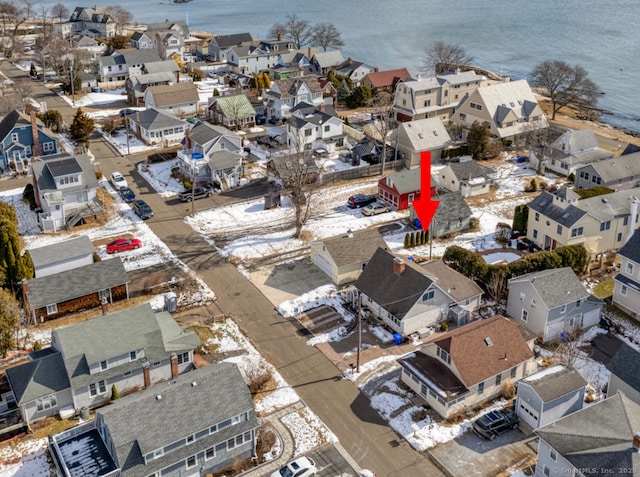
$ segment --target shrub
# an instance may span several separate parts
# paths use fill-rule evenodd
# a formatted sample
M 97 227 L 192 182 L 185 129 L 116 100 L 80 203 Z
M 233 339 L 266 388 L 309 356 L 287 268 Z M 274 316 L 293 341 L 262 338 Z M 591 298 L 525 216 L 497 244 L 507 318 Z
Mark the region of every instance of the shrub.
M 95 171 L 95 175 L 97 180 L 100 181 L 103 177 L 103 173 L 100 171 Z
M 404 248 L 407 249 L 410 247 L 410 235 L 411 234 L 407 233 L 404 238 Z
M 506 380 L 508 381 L 504 381 L 501 385 L 501 394 L 503 398 L 509 400 L 514 398 L 516 394 L 516 388 L 514 382 L 511 380 Z
M 193 185 L 192 182 L 188 181 L 184 181 L 183 184 L 183 185 L 185 188 L 186 189 L 191 189 Z
M 180 168 L 177 166 L 175 166 L 171 168 L 171 176 L 174 178 L 176 178 L 179 172 Z
M 530 182 L 525 187 L 525 192 L 533 192 L 537 191 L 538 187 L 537 183 L 535 178 L 531 178 Z
M 109 135 L 113 135 L 118 128 L 119 126 L 119 121 L 118 121 L 111 119 L 112 120 L 107 120 L 103 125 L 103 131 Z
M 440 330 L 444 332 L 447 332 L 449 328 L 449 326 L 447 322 L 445 321 L 440 323 Z
M 95 252 L 93 254 L 93 261 L 94 263 L 102 261 L 101 257 Z
M 33 345 L 33 351 L 40 351 L 42 349 L 42 345 L 41 345 L 40 341 L 35 341 L 35 343 Z
M 575 182 L 575 175 L 572 171 L 572 174 L 571 172 L 567 178 L 568 181 L 571 182 Z
M 120 398 L 120 394 L 115 384 L 112 387 L 111 394 L 111 398 L 112 400 L 116 400 Z
M 416 245 L 416 236 L 415 232 L 412 232 L 411 235 L 411 247 L 415 247 Z
M 539 183 L 539 187 L 544 190 L 546 190 L 548 187 L 548 183 L 544 181 L 542 181 Z

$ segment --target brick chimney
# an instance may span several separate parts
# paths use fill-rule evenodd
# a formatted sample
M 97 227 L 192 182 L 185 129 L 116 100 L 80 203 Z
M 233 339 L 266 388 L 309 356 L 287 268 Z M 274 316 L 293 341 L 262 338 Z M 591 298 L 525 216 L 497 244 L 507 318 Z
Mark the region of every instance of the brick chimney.
M 24 310 L 26 317 L 28 323 L 30 320 L 31 311 L 28 296 L 29 289 L 27 279 L 23 278 L 21 282 L 22 291 L 23 305 Z
M 148 362 L 144 364 L 143 365 L 143 371 L 144 387 L 147 388 L 151 386 L 150 371 L 150 366 Z
M 42 155 L 42 149 L 41 145 L 39 141 L 39 137 L 35 112 L 32 111 L 30 114 L 31 126 L 33 142 L 32 151 L 32 157 L 34 158 Z
M 170 358 L 171 372 L 171 378 L 176 378 L 179 374 L 178 363 L 178 359 L 176 354 L 172 354 Z
M 404 272 L 405 268 L 405 262 L 401 259 L 397 257 L 393 259 L 393 273 L 399 276 L 400 275 Z
M 311 47 L 308 47 L 307 56 L 310 60 L 312 57 L 312 52 Z
M 191 142 L 190 133 L 190 129 L 187 129 L 185 133 L 185 147 L 187 151 L 187 153 L 189 153 L 191 149 Z
M 638 432 L 634 434 L 633 443 L 634 448 L 636 452 L 640 452 L 640 432 Z

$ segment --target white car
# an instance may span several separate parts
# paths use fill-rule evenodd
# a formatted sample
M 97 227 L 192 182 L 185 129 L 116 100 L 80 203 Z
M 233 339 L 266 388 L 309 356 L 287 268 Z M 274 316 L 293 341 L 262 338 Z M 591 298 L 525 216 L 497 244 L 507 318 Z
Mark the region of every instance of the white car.
M 316 474 L 316 466 L 314 461 L 310 458 L 305 456 L 301 456 L 288 463 L 277 471 L 271 474 L 271 477 L 306 477 Z
M 121 188 L 128 187 L 128 184 L 126 180 L 122 174 L 116 171 L 111 174 L 111 183 L 116 190 L 120 190 Z
M 368 216 L 375 215 L 388 212 L 390 211 L 389 207 L 385 205 L 378 202 L 375 202 L 368 205 L 361 209 L 363 214 Z

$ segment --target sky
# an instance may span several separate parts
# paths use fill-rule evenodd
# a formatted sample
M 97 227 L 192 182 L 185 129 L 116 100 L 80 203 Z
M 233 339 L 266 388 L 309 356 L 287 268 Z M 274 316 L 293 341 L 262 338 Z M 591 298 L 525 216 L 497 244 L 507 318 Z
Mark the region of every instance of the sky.
M 183 219 L 196 231 L 205 237 L 222 233 L 231 239 L 223 245 L 211 243 L 242 270 L 260 258 L 306 247 L 307 243 L 293 238 L 293 207 L 285 196 L 281 207 L 265 211 L 262 199 L 203 211 Z M 504 249 L 492 239 L 497 222 L 511 223 L 514 206 L 523 202 L 522 195 L 525 183 L 536 173 L 511 157 L 497 164 L 498 184 L 494 200 L 472 207 L 473 216 L 480 219 L 480 231 L 459 235 L 449 240 L 434 240 L 432 251 L 434 256 L 441 256 L 447 247 L 454 244 L 472 250 L 496 250 L 484 258 L 491 263 L 501 260 L 511 261 L 519 257 L 508 248 Z M 140 249 L 118 254 L 128 271 L 168 261 L 173 262 L 198 279 L 199 289 L 190 295 L 178 297 L 180 307 L 186 307 L 215 300 L 215 293 L 181 262 L 103 179 L 101 184 L 112 196 L 116 205 L 104 227 L 84 231 L 92 241 L 130 234 L 140 239 L 143 245 Z M 415 422 L 414 414 L 421 409 L 410 403 L 410 394 L 398 386 L 396 379 L 383 379 L 379 391 L 371 397 L 371 404 L 396 432 L 405 438 L 415 450 L 421 451 L 455 438 L 469 429 L 472 420 L 466 420 L 456 425 L 443 426 L 429 417 Z M 387 222 L 405 220 L 407 212 L 392 212 L 371 217 L 364 216 L 360 210 L 347 208 L 345 204 L 351 194 L 374 191 L 376 177 L 343 185 L 325 187 L 312 196 L 312 205 L 317 212 L 304 228 L 313 240 L 375 226 Z M 26 438 L 13 445 L 0 445 L 0 476 L 44 477 L 49 475 L 45 452 L 46 441 Z M 54 235 L 40 234 L 35 215 L 21 200 L 22 189 L 0 192 L 0 199 L 14 205 L 19 219 L 19 230 L 26 248 L 39 247 L 76 236 L 73 230 Z M 322 443 L 336 440 L 336 436 L 306 407 L 302 414 L 292 415 L 283 422 L 293 434 L 297 454 L 302 454 Z M 220 351 L 244 349 L 247 353 L 245 358 L 229 358 L 246 374 L 253 367 L 269 366 L 231 320 L 210 325 L 219 331 L 215 343 Z M 336 300 L 335 287 L 327 284 L 293 300 L 279 304 L 277 309 L 284 316 L 295 316 L 297 306 L 307 311 L 323 303 L 334 307 L 339 313 L 343 309 Z M 184 187 L 170 176 L 172 161 L 148 165 L 147 172 L 139 171 L 162 197 L 172 197 Z M 278 385 L 276 391 L 256 401 L 256 411 L 268 414 L 300 400 L 299 396 L 273 368 Z M 360 373 L 347 373 L 344 377 L 363 389 L 371 379 L 378 379 L 395 366 L 396 354 L 362 364 Z M 576 367 L 594 390 L 600 390 L 609 378 L 608 371 L 584 354 L 580 358 Z M 403 233 L 383 235 L 391 251 L 402 255 L 429 256 L 429 245 L 405 250 Z M 121 99 L 119 94 L 92 93 L 81 100 L 86 106 Z M 343 339 L 337 329 L 308 339 L 308 346 Z M 625 340 L 637 348 L 640 336 L 637 329 L 623 323 Z M 50 344 L 50 333 L 30 329 L 30 340 Z M 336 168 L 348 167 L 334 156 L 321 166 Z M 370 330 L 382 340 L 390 340 L 389 333 L 379 326 Z M 162 310 L 163 296 L 159 295 L 150 300 L 155 309 Z M 126 147 L 126 136 L 112 138 L 121 151 Z M 105 246 L 98 246 L 95 251 L 105 260 L 116 258 L 106 254 Z M 252 173 L 258 176 L 265 173 L 265 163 L 259 162 Z M 594 328 L 581 338 L 586 342 L 602 330 Z M 505 405 L 499 400 L 482 412 Z M 130 147 L 145 149 L 142 144 L 130 140 Z M 552 351 L 540 350 L 541 355 L 551 355 Z M 108 114 L 117 114 L 117 110 L 109 110 Z M 276 456 L 278 443 L 273 451 Z

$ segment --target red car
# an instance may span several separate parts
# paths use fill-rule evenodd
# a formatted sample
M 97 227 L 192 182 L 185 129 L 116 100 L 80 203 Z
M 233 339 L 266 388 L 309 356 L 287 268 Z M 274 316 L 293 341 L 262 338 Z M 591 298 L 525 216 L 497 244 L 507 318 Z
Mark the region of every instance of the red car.
M 142 245 L 140 240 L 136 238 L 119 238 L 107 244 L 106 249 L 108 254 L 117 253 L 124 251 L 140 248 Z

